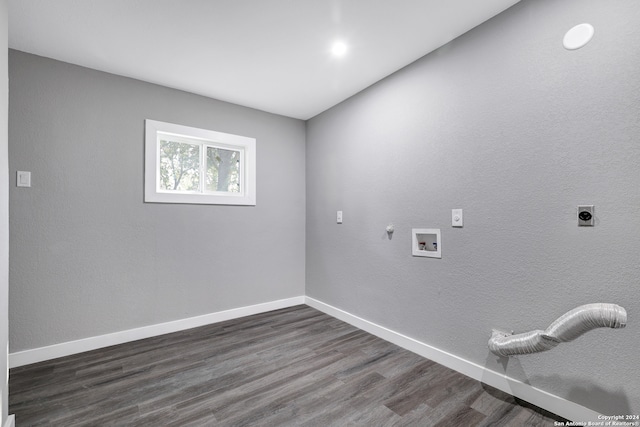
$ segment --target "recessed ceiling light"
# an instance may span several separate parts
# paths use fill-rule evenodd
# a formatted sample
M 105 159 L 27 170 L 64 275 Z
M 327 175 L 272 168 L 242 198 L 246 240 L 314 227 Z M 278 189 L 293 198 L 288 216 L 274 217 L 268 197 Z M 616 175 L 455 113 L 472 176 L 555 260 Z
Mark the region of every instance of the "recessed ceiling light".
M 333 45 L 331 50 L 333 55 L 336 56 L 342 56 L 346 53 L 347 49 L 347 45 L 340 41 L 336 41 Z

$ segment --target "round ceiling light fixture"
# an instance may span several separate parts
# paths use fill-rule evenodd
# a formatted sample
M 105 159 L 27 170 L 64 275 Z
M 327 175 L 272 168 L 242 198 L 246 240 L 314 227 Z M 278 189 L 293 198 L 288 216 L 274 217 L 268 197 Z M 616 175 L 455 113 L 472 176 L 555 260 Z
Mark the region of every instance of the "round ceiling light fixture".
M 343 56 L 346 52 L 348 50 L 347 46 L 344 42 L 338 41 L 336 41 L 332 46 L 331 51 L 334 56 Z
M 592 38 L 594 34 L 594 27 L 587 23 L 582 23 L 571 28 L 565 35 L 563 40 L 563 44 L 566 49 L 571 50 L 575 50 L 581 48 L 587 44 Z

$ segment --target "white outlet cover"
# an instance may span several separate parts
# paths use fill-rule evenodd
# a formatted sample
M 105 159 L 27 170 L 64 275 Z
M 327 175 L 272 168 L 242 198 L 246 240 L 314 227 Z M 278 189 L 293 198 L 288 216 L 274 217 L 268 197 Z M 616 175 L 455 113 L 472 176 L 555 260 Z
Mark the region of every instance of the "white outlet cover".
M 452 209 L 452 226 L 455 227 L 463 227 L 463 210 L 461 209 Z

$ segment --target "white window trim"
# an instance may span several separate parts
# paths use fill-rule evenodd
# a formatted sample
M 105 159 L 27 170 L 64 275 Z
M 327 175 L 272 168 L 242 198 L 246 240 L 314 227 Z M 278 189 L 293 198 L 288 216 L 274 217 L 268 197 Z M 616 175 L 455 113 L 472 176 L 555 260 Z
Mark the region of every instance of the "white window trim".
M 256 140 L 253 138 L 197 128 L 147 119 L 145 123 L 145 202 L 160 203 L 205 204 L 240 205 L 256 205 Z M 241 154 L 241 193 L 160 191 L 159 186 L 159 176 L 160 154 L 158 133 L 171 135 L 180 139 L 184 139 L 189 143 L 200 143 L 205 146 L 211 146 L 226 149 L 239 150 Z

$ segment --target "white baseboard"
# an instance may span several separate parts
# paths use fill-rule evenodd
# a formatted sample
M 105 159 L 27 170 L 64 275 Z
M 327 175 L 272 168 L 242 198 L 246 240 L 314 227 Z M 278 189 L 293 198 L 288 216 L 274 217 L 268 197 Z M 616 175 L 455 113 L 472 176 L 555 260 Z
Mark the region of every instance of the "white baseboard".
M 302 304 L 307 305 L 399 346 L 461 373 L 570 420 L 577 421 L 598 421 L 598 413 L 588 408 L 541 390 L 497 372 L 394 331 L 307 296 L 300 296 L 291 298 L 234 309 L 103 335 L 9 354 L 9 367 L 12 368 L 137 340 L 270 311 Z M 14 417 L 10 415 L 4 427 L 15 427 Z
M 87 338 L 13 353 L 9 353 L 9 367 L 12 368 L 106 347 L 197 327 L 233 319 L 298 305 L 304 304 L 304 296 L 296 297 L 228 310 L 169 322 Z
M 491 370 L 472 362 L 371 322 L 310 297 L 305 296 L 305 304 L 356 327 L 422 356 L 474 379 L 480 381 L 557 415 L 573 421 L 599 421 L 597 412 L 514 379 L 510 378 L 503 374 Z
M 9 415 L 4 425 L 4 427 L 15 427 L 15 415 Z

